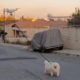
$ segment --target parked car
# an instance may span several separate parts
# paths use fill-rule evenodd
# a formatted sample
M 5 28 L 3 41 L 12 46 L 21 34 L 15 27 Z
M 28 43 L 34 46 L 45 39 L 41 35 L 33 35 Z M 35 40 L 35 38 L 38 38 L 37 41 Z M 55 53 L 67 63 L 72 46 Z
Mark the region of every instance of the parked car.
M 34 51 L 38 51 L 43 52 L 50 51 L 58 49 L 60 50 L 63 49 L 63 42 L 60 30 L 58 29 L 52 29 L 45 31 L 36 33 L 33 38 L 31 44 L 32 48 Z

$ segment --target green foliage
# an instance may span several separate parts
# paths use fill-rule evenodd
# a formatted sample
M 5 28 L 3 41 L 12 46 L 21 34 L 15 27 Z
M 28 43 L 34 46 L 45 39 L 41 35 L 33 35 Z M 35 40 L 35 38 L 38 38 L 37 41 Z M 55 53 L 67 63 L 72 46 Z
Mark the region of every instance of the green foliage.
M 76 12 L 72 14 L 72 18 L 68 20 L 68 24 L 72 26 L 79 27 L 80 27 L 80 9 L 78 8 L 76 8 L 75 11 Z
M 0 26 L 0 30 L 4 30 L 4 26 Z

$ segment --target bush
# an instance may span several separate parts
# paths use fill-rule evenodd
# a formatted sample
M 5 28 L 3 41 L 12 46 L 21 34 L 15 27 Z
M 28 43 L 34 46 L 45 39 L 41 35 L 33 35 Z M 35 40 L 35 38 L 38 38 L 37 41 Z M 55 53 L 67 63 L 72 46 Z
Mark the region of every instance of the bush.
M 14 43 L 17 44 L 21 44 L 20 40 L 18 40 Z
M 31 45 L 31 41 L 27 41 L 26 44 L 27 45 Z
M 7 40 L 6 39 L 6 43 L 17 44 L 22 45 L 26 45 L 30 46 L 31 45 L 31 41 L 28 40 L 28 41 L 23 42 L 19 40 L 15 41 L 16 42 L 11 42 Z
M 72 14 L 72 18 L 68 20 L 68 25 L 75 27 L 80 27 L 80 9 L 78 8 L 76 8 L 75 11 L 76 12 Z

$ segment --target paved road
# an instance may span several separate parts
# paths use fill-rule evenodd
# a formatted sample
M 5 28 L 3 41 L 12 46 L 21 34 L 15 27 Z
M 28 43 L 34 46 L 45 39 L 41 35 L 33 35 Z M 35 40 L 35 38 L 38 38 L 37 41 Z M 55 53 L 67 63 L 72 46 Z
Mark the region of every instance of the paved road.
M 32 52 L 28 51 L 24 48 L 12 46 L 2 45 L 0 45 L 0 80 L 80 80 L 80 58 L 79 56 L 75 56 L 60 54 L 55 54 L 54 52 L 49 54 L 43 54 L 45 53 L 41 54 L 50 61 L 56 61 L 60 63 L 61 67 L 61 76 L 58 78 L 50 77 L 49 75 L 45 75 L 44 72 L 44 58 L 37 52 Z

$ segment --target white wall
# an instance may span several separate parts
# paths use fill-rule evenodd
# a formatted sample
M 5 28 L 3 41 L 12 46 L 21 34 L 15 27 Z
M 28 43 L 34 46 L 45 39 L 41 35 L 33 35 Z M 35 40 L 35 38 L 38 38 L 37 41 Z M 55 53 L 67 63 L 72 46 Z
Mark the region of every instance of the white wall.
M 25 29 L 25 35 L 26 35 L 28 39 L 24 38 L 16 38 L 14 35 L 14 33 L 12 27 L 6 26 L 5 31 L 9 34 L 6 35 L 6 39 L 11 42 L 14 42 L 18 40 L 24 41 L 23 42 L 27 40 L 31 40 L 33 37 L 35 33 L 39 32 L 50 29 L 48 28 L 29 28 Z
M 79 51 L 80 47 L 80 28 L 74 28 L 68 27 L 70 28 L 60 28 L 60 29 L 64 43 L 64 48 L 73 49 L 78 49 Z
M 35 33 L 43 31 L 48 30 L 48 28 L 27 28 L 29 29 L 25 29 L 27 30 L 27 34 L 26 34 L 29 40 L 30 38 L 30 41 L 33 37 Z
M 5 32 L 9 33 L 5 36 L 8 37 L 13 38 L 14 36 L 13 30 L 12 27 L 6 26 L 5 28 Z

